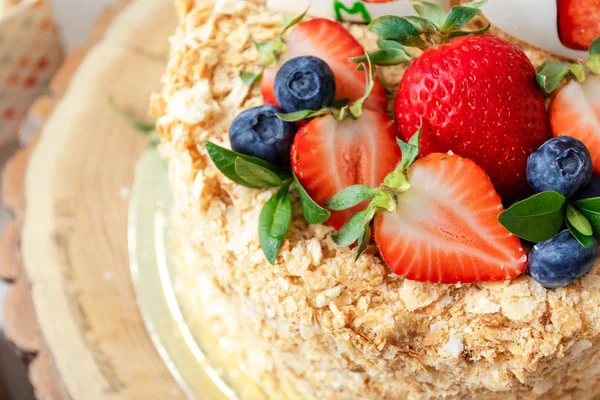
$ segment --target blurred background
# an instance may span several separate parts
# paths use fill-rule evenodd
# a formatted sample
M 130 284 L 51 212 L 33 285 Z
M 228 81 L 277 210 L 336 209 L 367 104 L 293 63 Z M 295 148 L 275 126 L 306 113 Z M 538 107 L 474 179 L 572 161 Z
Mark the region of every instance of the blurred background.
M 78 46 L 88 43 L 90 27 L 97 16 L 106 6 L 114 5 L 117 0 L 50 0 L 53 15 L 58 25 L 58 36 L 66 54 Z M 33 393 L 27 381 L 25 366 L 29 360 L 20 358 L 12 344 L 2 340 L 0 347 L 0 400 L 9 399 L 24 400 L 33 399 Z M 29 135 L 39 129 L 39 123 L 31 119 L 26 119 L 19 134 L 9 135 L 9 137 L 0 137 L 0 169 L 4 168 L 6 161 L 23 142 L 27 142 Z M 16 0 L 0 0 L 0 20 L 10 20 L 13 13 L 20 12 L 28 12 L 25 8 L 18 5 Z M 11 30 L 0 32 L 0 40 L 4 34 L 6 37 L 0 43 L 10 43 L 19 40 L 18 32 Z M 0 204 L 0 231 L 2 231 L 10 216 L 4 205 Z M 8 284 L 0 280 L 0 303 L 3 303 L 7 292 Z M 43 90 L 44 81 L 39 81 L 36 90 Z M 0 329 L 3 330 L 4 322 L 2 314 L 0 314 Z M 6 81 L 2 80 L 0 84 L 0 94 L 1 94 Z M 6 55 L 0 54 L 0 64 Z M 61 60 L 56 60 L 58 64 Z

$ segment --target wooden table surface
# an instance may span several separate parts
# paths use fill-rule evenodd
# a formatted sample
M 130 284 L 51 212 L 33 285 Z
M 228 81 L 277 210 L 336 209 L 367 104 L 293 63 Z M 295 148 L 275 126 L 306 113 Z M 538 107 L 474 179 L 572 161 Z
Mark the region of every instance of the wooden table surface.
M 108 101 L 110 95 L 140 118 L 145 117 L 151 92 L 158 90 L 168 51 L 168 36 L 174 32 L 177 20 L 170 0 L 134 0 L 103 12 L 92 32 L 93 46 L 74 50 L 52 83 L 50 95 L 38 101 L 32 112 L 47 120 L 36 144 L 19 151 L 7 166 L 3 181 L 4 201 L 15 213 L 0 241 L 0 275 L 13 284 L 5 303 L 6 335 L 29 360 L 29 376 L 39 399 L 157 399 L 182 398 L 183 394 L 167 370 L 148 337 L 137 304 L 130 277 L 126 239 L 128 195 L 137 159 L 147 144 L 147 138 L 128 126 L 110 107 Z

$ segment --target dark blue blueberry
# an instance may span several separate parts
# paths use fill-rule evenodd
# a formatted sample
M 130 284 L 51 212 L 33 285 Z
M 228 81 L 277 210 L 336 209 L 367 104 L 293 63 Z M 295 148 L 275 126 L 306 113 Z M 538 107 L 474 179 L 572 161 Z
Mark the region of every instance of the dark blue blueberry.
M 590 181 L 593 171 L 590 153 L 582 142 L 569 136 L 559 136 L 548 140 L 537 150 L 529 156 L 526 170 L 528 183 L 535 192 L 550 191 L 556 191 L 568 198 L 572 196 Z
M 232 150 L 244 154 L 260 158 L 274 164 L 283 165 L 288 164 L 290 159 L 290 149 L 297 129 L 295 124 L 290 122 L 286 122 L 278 118 L 274 113 L 281 113 L 284 111 L 273 105 L 263 105 L 246 110 L 241 113 L 235 118 L 230 127 L 229 132 L 230 141 Z
M 573 196 L 572 199 L 577 200 L 591 198 L 600 197 L 600 175 L 594 174 L 591 179 L 589 183 L 582 189 Z
M 596 240 L 593 240 L 592 246 L 588 249 L 582 246 L 573 236 L 568 230 L 563 230 L 555 236 L 547 241 L 536 244 L 529 253 L 529 272 L 531 276 L 543 286 L 549 288 L 556 288 L 565 286 L 590 272 L 598 256 L 599 249 Z
M 288 113 L 305 109 L 316 110 L 332 106 L 335 97 L 336 87 L 334 75 L 329 66 L 322 60 L 316 57 L 310 56 L 302 56 L 291 59 L 283 64 L 276 74 L 274 89 L 276 98 L 281 107 Z

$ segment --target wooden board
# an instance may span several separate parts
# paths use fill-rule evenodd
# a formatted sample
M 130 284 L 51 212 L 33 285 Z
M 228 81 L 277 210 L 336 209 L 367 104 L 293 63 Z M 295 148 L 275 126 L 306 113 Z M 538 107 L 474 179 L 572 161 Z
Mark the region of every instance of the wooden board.
M 111 95 L 141 118 L 146 114 L 150 92 L 159 89 L 168 49 L 168 36 L 175 30 L 176 20 L 172 2 L 165 0 L 134 0 L 102 14 L 99 24 L 91 32 L 98 42 L 91 48 L 81 48 L 70 58 L 51 86 L 51 94 L 37 103 L 32 112 L 39 118 L 50 116 L 33 151 L 26 149 L 17 154 L 7 169 L 4 182 L 6 202 L 14 211 L 15 216 L 0 242 L 2 276 L 15 282 L 6 305 L 6 334 L 31 361 L 30 377 L 39 399 L 157 399 L 182 398 L 183 394 L 167 370 L 148 337 L 138 309 L 130 278 L 126 236 L 128 196 L 137 159 L 147 144 L 147 139 L 127 125 L 109 106 L 108 99 Z M 15 251 L 19 246 L 18 233 L 22 230 L 19 253 Z M 104 28 L 114 17 L 114 21 L 108 30 Z

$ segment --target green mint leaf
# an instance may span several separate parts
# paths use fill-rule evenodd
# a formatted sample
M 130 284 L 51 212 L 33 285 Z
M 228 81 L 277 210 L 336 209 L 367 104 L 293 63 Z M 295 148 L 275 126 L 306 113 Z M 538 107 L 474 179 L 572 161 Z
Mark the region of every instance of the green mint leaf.
M 261 159 L 232 151 L 219 146 L 209 141 L 205 141 L 205 146 L 210 157 L 217 168 L 226 176 L 233 181 L 246 187 L 257 188 L 240 177 L 236 171 L 235 163 L 238 158 L 266 169 L 277 175 L 282 179 L 289 178 L 289 170 L 272 164 Z
M 111 107 L 114 111 L 121 115 L 126 122 L 132 127 L 137 130 L 145 133 L 149 133 L 156 130 L 155 124 L 145 123 L 135 118 L 132 114 L 119 104 L 113 96 L 109 96 L 108 100 Z
M 419 153 L 420 149 L 419 150 L 420 139 L 422 132 L 422 124 L 418 130 L 411 138 L 408 143 L 404 142 L 397 138 L 397 142 L 401 150 L 402 158 L 396 170 L 402 171 L 406 171 L 412 164 L 416 159 Z
M 545 93 L 549 94 L 556 90 L 563 80 L 568 76 L 574 77 L 576 79 L 581 82 L 585 79 L 585 72 L 583 66 L 579 64 L 570 64 L 557 61 L 545 61 L 538 69 L 536 75 L 536 80 L 539 86 Z
M 351 218 L 338 232 L 333 235 L 333 239 L 335 243 L 341 246 L 348 246 L 354 243 L 363 235 L 366 225 L 370 223 L 375 213 L 376 207 L 370 204 L 365 210 L 356 213 Z
M 566 225 L 570 232 L 581 245 L 586 248 L 590 248 L 592 245 L 594 240 L 595 240 L 593 236 L 591 236 L 585 235 L 578 230 L 570 223 L 568 219 L 566 221 Z
M 446 12 L 438 5 L 430 2 L 424 1 L 420 1 L 413 5 L 415 10 L 419 16 L 428 20 L 432 22 L 437 28 L 441 28 L 446 20 L 447 16 Z
M 600 37 L 597 37 L 592 43 L 589 50 L 589 59 L 586 64 L 589 69 L 592 73 L 600 75 Z
M 259 81 L 261 80 L 262 76 L 262 72 L 261 72 L 257 74 L 246 71 L 240 71 L 240 77 L 243 82 L 246 86 L 251 87 Z
M 365 68 L 366 82 L 365 91 L 364 95 L 348 107 L 349 112 L 354 118 L 358 118 L 362 115 L 364 107 L 364 103 L 371 93 L 374 86 L 374 69 L 369 55 L 365 50 L 366 63 L 362 64 L 367 66 Z
M 475 17 L 482 11 L 477 7 L 481 4 L 470 3 L 462 6 L 456 6 L 451 8 L 445 21 L 442 27 L 442 32 L 449 33 L 456 30 L 461 28 L 471 21 Z
M 486 33 L 491 27 L 491 24 L 488 23 L 488 25 L 483 27 L 483 28 L 478 29 L 469 31 L 456 30 L 449 33 L 448 38 L 450 39 L 461 36 L 473 35 Z
M 268 169 L 259 165 L 247 161 L 239 157 L 237 157 L 234 162 L 234 169 L 237 175 L 251 187 L 262 188 L 279 187 L 282 182 L 279 176 Z
M 374 65 L 385 66 L 389 66 L 403 64 L 411 61 L 412 57 L 403 49 L 393 48 L 395 49 L 381 49 L 369 54 L 369 57 Z M 366 55 L 360 57 L 352 58 L 351 61 L 357 63 L 363 63 L 367 61 Z
M 586 236 L 592 236 L 593 232 L 592 228 L 589 222 L 584 215 L 571 205 L 567 203 L 566 210 L 566 219 L 573 227 L 575 229 L 581 233 Z
M 600 237 L 600 197 L 595 198 L 590 198 L 586 199 L 578 200 L 572 203 L 586 218 L 590 224 L 592 228 L 593 234 L 596 237 Z
M 369 24 L 368 28 L 377 35 L 379 39 L 386 40 L 393 40 L 403 45 L 414 47 L 425 48 L 426 44 L 421 37 L 418 29 L 410 22 L 404 18 L 388 15 L 376 19 Z
M 559 193 L 551 191 L 539 193 L 528 198 L 513 205 L 499 215 L 498 219 L 502 225 L 506 227 L 510 232 L 525 240 L 533 242 L 540 242 L 545 241 L 553 237 L 561 228 L 564 218 L 566 198 Z
M 304 12 L 297 16 L 291 19 L 288 18 L 290 17 L 284 17 L 284 26 L 280 35 L 281 38 L 289 29 L 298 24 L 299 24 L 306 15 L 309 9 L 309 7 L 307 7 Z
M 319 110 L 301 110 L 289 113 L 276 113 L 276 116 L 282 120 L 289 122 L 295 122 L 308 119 L 310 118 L 314 118 L 330 114 L 330 110 L 326 108 Z
M 326 221 L 330 218 L 331 214 L 330 212 L 317 204 L 309 195 L 300 183 L 297 178 L 295 174 L 293 174 L 294 183 L 300 195 L 300 199 L 302 211 L 304 217 L 306 221 L 310 224 L 318 224 L 322 223 Z
M 271 226 L 270 237 L 282 240 L 287 232 L 292 218 L 292 208 L 289 193 L 289 189 L 290 183 L 285 184 L 280 190 L 282 190 L 286 193 L 279 198 L 277 206 L 273 215 L 273 221 Z
M 331 210 L 344 210 L 355 206 L 367 200 L 373 199 L 380 189 L 364 185 L 353 185 L 343 189 L 336 194 L 329 200 L 324 203 L 326 207 Z
M 264 205 L 259 216 L 259 241 L 264 254 L 268 261 L 272 264 L 274 264 L 284 236 L 288 229 L 292 218 L 291 205 L 289 198 L 289 182 L 280 187 L 280 188 Z
M 359 238 L 358 245 L 356 251 L 355 257 L 355 261 L 357 261 L 360 256 L 366 249 L 370 241 L 371 237 L 371 230 L 370 223 L 367 223 L 364 227 L 363 233 L 362 234 Z

